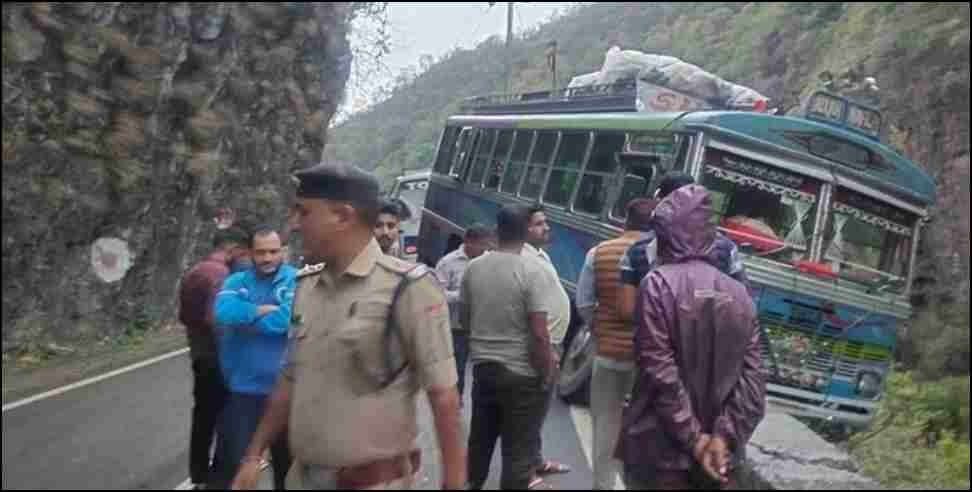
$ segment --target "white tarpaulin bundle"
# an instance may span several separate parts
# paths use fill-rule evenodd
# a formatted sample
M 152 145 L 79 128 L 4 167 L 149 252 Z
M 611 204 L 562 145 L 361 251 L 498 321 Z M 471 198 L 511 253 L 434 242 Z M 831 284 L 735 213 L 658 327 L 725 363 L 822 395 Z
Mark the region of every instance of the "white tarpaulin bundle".
M 654 111 L 712 109 L 738 109 L 762 112 L 766 110 L 769 99 L 751 88 L 729 82 L 696 66 L 671 56 L 648 54 L 614 47 L 607 52 L 602 69 L 598 72 L 583 75 L 573 78 L 568 87 L 579 87 L 602 84 L 611 84 L 619 80 L 637 78 L 639 111 Z

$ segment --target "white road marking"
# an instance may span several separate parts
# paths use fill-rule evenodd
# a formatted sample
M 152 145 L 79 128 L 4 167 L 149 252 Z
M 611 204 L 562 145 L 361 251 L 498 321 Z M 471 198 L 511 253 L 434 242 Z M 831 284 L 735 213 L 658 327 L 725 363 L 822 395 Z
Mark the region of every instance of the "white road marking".
M 593 472 L 593 453 L 592 449 L 593 441 L 593 430 L 592 417 L 589 409 L 576 406 L 570 406 L 570 412 L 573 423 L 586 458 L 591 469 Z M 619 474 L 615 479 L 614 490 L 619 491 L 626 490 Z
M 96 377 L 91 378 L 59 388 L 28 398 L 2 406 L 2 413 L 6 413 L 17 408 L 49 398 L 86 386 L 97 383 L 116 376 L 142 368 L 168 359 L 182 355 L 188 352 L 189 348 L 184 348 L 176 351 L 119 369 Z
M 174 490 L 190 490 L 192 487 L 191 479 L 186 479 L 183 483 L 177 486 Z
M 592 449 L 593 437 L 591 412 L 586 408 L 575 406 L 570 406 L 570 413 L 582 447 L 589 466 L 593 469 Z

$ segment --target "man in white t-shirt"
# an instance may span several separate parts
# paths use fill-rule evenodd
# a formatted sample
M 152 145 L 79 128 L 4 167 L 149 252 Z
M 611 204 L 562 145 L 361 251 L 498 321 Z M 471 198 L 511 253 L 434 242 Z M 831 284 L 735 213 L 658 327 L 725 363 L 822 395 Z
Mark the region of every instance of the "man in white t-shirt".
M 528 223 L 527 240 L 524 246 L 522 254 L 536 258 L 546 266 L 545 271 L 549 274 L 546 279 L 547 285 L 546 291 L 550 296 L 548 304 L 551 308 L 547 318 L 551 341 L 557 354 L 562 357 L 564 353 L 563 342 L 569 326 L 571 312 L 569 298 L 560 280 L 556 269 L 549 256 L 542 248 L 551 242 L 551 229 L 547 221 L 546 215 L 542 206 L 536 205 L 530 208 L 530 214 Z M 540 451 L 536 457 L 537 475 L 541 476 L 555 474 L 570 473 L 570 468 L 563 464 L 543 459 L 542 444 L 536 448 Z

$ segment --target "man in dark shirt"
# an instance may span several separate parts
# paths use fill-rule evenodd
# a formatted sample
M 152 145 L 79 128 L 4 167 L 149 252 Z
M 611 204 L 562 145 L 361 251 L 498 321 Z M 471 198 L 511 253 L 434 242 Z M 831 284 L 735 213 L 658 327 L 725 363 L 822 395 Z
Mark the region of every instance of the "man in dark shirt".
M 248 256 L 247 244 L 249 240 L 246 232 L 237 227 L 218 231 L 214 239 L 216 250 L 186 273 L 181 282 L 179 294 L 180 302 L 179 319 L 185 327 L 189 342 L 194 380 L 193 394 L 195 402 L 192 414 L 190 456 L 190 480 L 199 489 L 209 482 L 210 462 L 210 450 L 218 417 L 225 403 L 227 392 L 219 366 L 213 322 L 213 303 L 225 279 L 230 273 L 232 265 L 237 264 Z

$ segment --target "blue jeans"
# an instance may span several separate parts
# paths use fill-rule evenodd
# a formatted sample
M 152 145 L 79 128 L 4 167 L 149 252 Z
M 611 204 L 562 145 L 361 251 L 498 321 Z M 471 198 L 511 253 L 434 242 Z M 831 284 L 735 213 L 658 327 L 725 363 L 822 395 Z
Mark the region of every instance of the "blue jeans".
M 218 466 L 215 471 L 216 479 L 215 488 L 228 488 L 236 474 L 240 463 L 263 416 L 268 397 L 264 395 L 254 395 L 231 393 L 221 416 L 219 436 L 216 449 Z M 283 435 L 271 447 L 271 457 L 273 468 L 275 490 L 284 490 L 284 482 L 292 461 L 290 456 L 287 437 Z

